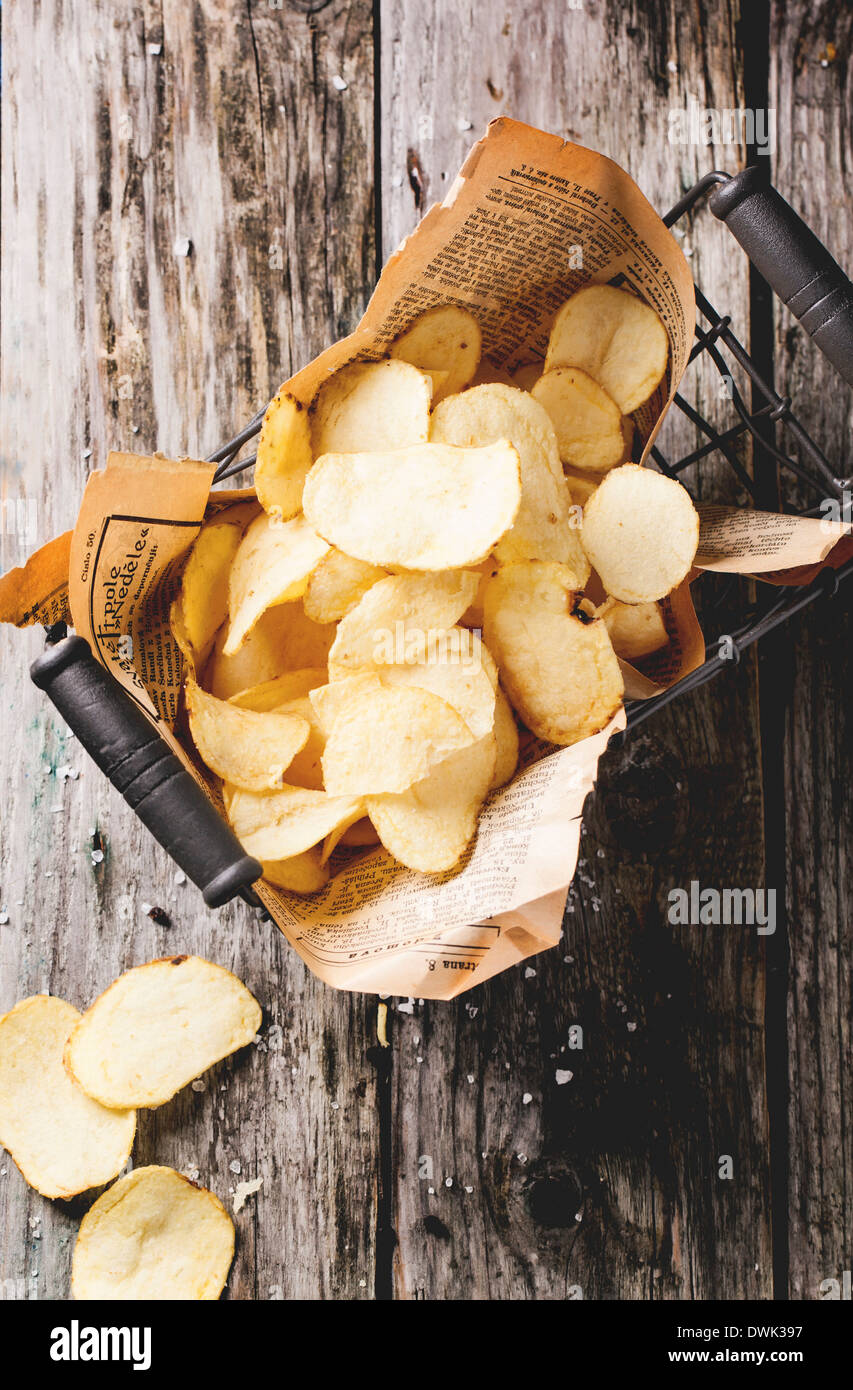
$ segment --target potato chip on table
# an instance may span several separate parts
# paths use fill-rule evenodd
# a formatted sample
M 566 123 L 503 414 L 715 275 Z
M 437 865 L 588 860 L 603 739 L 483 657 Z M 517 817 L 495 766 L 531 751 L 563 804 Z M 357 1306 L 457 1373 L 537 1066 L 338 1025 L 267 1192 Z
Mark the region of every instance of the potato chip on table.
M 217 1300 L 224 1287 L 233 1257 L 235 1240 L 233 1222 L 217 1197 L 169 1167 L 146 1166 L 124 1175 L 95 1202 L 81 1222 L 72 1262 L 71 1291 L 75 1301 Z
M 8 1150 L 28 1184 L 48 1198 L 67 1198 L 109 1181 L 121 1170 L 130 1156 L 136 1128 L 135 1109 L 108 1109 L 93 1099 L 70 1077 L 62 1061 L 68 1037 L 82 1016 L 75 1007 L 55 996 L 39 995 L 21 1001 L 0 1020 L 0 1142 Z
M 72 1076 L 91 1097 L 113 1110 L 134 1107 L 157 1108 L 219 1060 L 250 1043 L 261 1024 L 261 1009 L 251 993 L 229 970 L 195 956 L 178 956 L 153 961 L 125 972 L 91 1006 L 72 1029 L 65 1051 L 65 1064 Z

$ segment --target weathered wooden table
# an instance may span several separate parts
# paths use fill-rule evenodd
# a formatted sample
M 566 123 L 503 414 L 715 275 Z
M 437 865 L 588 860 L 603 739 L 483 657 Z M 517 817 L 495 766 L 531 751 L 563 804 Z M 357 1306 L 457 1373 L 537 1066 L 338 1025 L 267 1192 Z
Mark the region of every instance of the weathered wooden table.
M 159 1111 L 141 1114 L 136 1159 L 194 1171 L 225 1199 L 239 1178 L 264 1180 L 241 1212 L 228 1298 L 615 1299 L 812 1298 L 853 1264 L 853 1166 L 850 913 L 849 624 L 840 599 L 775 637 L 707 691 L 681 701 L 605 760 L 561 947 L 449 1005 L 390 1002 L 390 1049 L 378 1046 L 376 998 L 341 995 L 315 982 L 275 929 L 241 906 L 210 914 L 84 756 L 25 677 L 40 637 L 3 632 L 0 1008 L 47 989 L 84 1006 L 124 968 L 165 953 L 196 951 L 235 969 L 265 1005 L 263 1040 Z M 446 187 L 486 120 L 505 112 L 613 155 L 663 211 L 706 169 L 742 167 L 745 147 L 669 143 L 672 109 L 776 109 L 775 182 L 851 270 L 851 10 L 810 0 L 701 5 L 530 0 L 245 0 L 27 0 L 3 10 L 2 245 L 3 569 L 73 522 L 86 475 L 112 448 L 204 454 L 251 416 L 288 374 L 357 322 L 383 258 Z M 701 213 L 682 239 L 699 283 L 774 372 L 843 476 L 850 473 L 850 394 L 750 280 L 746 261 L 720 225 Z M 0 1157 L 0 1294 L 15 1298 L 66 1298 L 75 1228 L 86 1203 L 49 1203 L 28 1189 L 7 1156 Z M 688 883 L 777 889 L 777 933 L 667 925 L 667 892 Z M 713 417 L 719 386 L 693 377 L 684 390 Z M 692 432 L 673 423 L 668 443 L 693 447 Z M 173 925 L 156 925 L 144 905 L 162 906 Z M 569 1027 L 580 1024 L 584 1049 L 569 1050 Z

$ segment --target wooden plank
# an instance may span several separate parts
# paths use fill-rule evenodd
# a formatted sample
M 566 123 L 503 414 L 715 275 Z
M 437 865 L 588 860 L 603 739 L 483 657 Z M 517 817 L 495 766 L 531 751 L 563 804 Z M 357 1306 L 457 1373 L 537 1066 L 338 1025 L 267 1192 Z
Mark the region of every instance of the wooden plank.
M 686 699 L 603 763 L 598 793 L 590 809 L 581 871 L 566 921 L 565 946 L 467 995 L 455 1005 L 427 1004 L 395 1016 L 394 1155 L 395 1291 L 400 1298 L 655 1298 L 768 1297 L 772 1291 L 767 1124 L 763 1056 L 763 948 L 755 935 L 734 929 L 667 926 L 667 891 L 696 879 L 708 886 L 764 886 L 761 777 L 753 664 L 747 661 L 711 691 Z M 742 164 L 744 149 L 671 146 L 667 138 L 669 112 L 692 98 L 714 108 L 743 106 L 733 19 L 721 6 L 699 16 L 692 7 L 423 4 L 387 0 L 381 6 L 382 106 L 393 114 L 382 130 L 383 245 L 386 256 L 432 200 L 442 197 L 472 139 L 494 115 L 506 113 L 600 150 L 629 168 L 653 202 L 665 209 L 705 170 Z M 748 269 L 707 212 L 685 235 L 697 279 L 747 336 Z M 714 418 L 721 418 L 720 381 L 702 377 L 685 392 Z M 734 497 L 725 465 L 704 467 L 699 490 Z M 696 445 L 694 432 L 673 420 L 664 441 L 674 454 Z M 709 623 L 725 626 L 744 601 L 742 590 Z M 571 1050 L 569 1029 L 579 1023 L 584 1031 L 584 1050 Z M 733 1180 L 718 1178 L 720 1155 L 732 1155 Z
M 107 448 L 207 452 L 247 419 L 289 373 L 357 321 L 372 272 L 373 60 L 370 0 L 312 6 L 152 3 L 133 0 L 44 1 L 3 11 L 2 354 L 4 497 L 36 505 L 37 538 L 4 527 L 2 567 L 21 562 L 28 547 L 72 523 L 88 468 L 102 465 Z M 375 1033 L 375 1004 L 318 986 L 280 936 L 241 905 L 209 914 L 192 888 L 175 884 L 172 865 L 94 770 L 26 679 L 26 664 L 41 646 L 37 635 L 2 634 L 4 738 L 0 747 L 0 890 L 9 921 L 0 927 L 0 1009 L 33 992 L 50 989 L 83 1007 L 124 968 L 165 953 L 194 950 L 236 970 L 264 1004 L 263 1042 L 212 1070 L 203 1091 L 189 1090 L 159 1112 L 142 1115 L 134 1160 L 190 1168 L 225 1199 L 240 1177 L 263 1176 L 264 1187 L 237 1218 L 238 1244 L 229 1297 L 369 1297 L 374 1289 L 378 1159 L 375 1080 L 367 1052 Z M 75 1229 L 87 1200 L 65 1206 L 38 1198 L 3 1154 L 0 1169 L 0 1291 L 11 1297 L 65 1298 Z M 159 927 L 144 913 L 145 902 L 165 908 L 173 926 Z M 106 858 L 92 863 L 93 827 Z
M 782 781 L 790 968 L 785 1029 L 788 1052 L 789 1230 L 788 1297 L 813 1299 L 824 1295 L 823 1281 L 836 1280 L 839 1291 L 845 1270 L 853 1269 L 853 1201 L 849 1181 L 853 1162 L 853 979 L 849 905 L 853 883 L 853 803 L 849 776 L 851 655 L 852 649 L 849 595 L 818 606 L 796 629 L 792 646 L 778 645 L 768 657 L 765 679 L 785 695 L 784 752 L 777 768 Z M 845 65 L 853 36 L 850 8 L 803 3 L 774 4 L 771 35 L 770 104 L 778 111 L 778 142 L 773 181 L 849 272 L 853 274 L 853 228 L 849 214 L 853 185 L 848 153 L 851 112 Z M 796 411 L 843 479 L 853 474 L 853 397 L 785 310 L 776 310 L 776 388 L 792 397 Z M 813 506 L 817 499 L 787 485 L 787 495 Z

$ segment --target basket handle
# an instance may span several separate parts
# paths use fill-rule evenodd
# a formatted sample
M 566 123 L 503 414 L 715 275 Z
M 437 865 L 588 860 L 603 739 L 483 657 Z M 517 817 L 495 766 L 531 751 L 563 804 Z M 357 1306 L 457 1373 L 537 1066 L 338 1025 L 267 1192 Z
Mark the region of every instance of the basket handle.
M 68 636 L 49 644 L 29 669 L 33 682 L 48 695 L 86 751 L 176 863 L 202 891 L 208 907 L 219 907 L 246 889 L 262 875 L 261 865 L 246 853 L 203 790 L 133 700 L 95 659 L 83 637 Z
M 822 243 L 767 180 L 761 167 L 754 165 L 718 184 L 708 201 L 711 211 L 719 219 L 724 221 L 760 273 L 847 383 L 853 385 L 853 285 Z

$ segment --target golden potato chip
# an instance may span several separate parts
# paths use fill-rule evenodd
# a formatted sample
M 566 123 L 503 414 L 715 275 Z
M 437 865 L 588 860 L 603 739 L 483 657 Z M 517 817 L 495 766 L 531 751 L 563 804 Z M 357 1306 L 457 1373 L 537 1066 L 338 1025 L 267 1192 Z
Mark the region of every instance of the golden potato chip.
M 501 564 L 523 559 L 551 559 L 571 564 L 582 584 L 588 567 L 576 534 L 569 527 L 569 496 L 560 461 L 555 433 L 544 407 L 518 388 L 498 384 L 478 386 L 444 401 L 432 415 L 431 439 L 444 445 L 487 446 L 497 440 L 508 440 L 518 452 L 521 471 L 522 501 L 511 529 L 490 547 Z
M 342 618 L 354 607 L 373 584 L 386 576 L 387 570 L 355 558 L 333 548 L 321 560 L 310 576 L 304 602 L 305 614 L 315 622 L 323 624 L 336 621 Z
M 329 869 L 321 855 L 319 848 L 313 847 L 291 858 L 263 863 L 264 878 L 276 886 L 303 895 L 312 894 L 322 889 L 329 880 Z
M 230 697 L 230 703 L 244 709 L 262 712 L 279 709 L 306 696 L 311 689 L 326 684 L 328 678 L 326 666 L 287 671 L 275 678 L 244 690 Z
M 195 665 L 200 668 L 208 658 L 217 631 L 228 616 L 228 595 L 230 570 L 243 536 L 242 527 L 226 522 L 212 521 L 203 526 L 191 549 L 182 575 L 179 599 L 185 634 L 194 654 Z
M 62 1062 L 68 1036 L 81 1016 L 73 1006 L 54 996 L 40 995 L 21 1001 L 0 1019 L 0 1143 L 7 1149 L 28 1184 L 47 1198 L 67 1198 L 114 1179 L 130 1156 L 136 1128 L 136 1110 L 109 1110 L 90 1097 L 70 1078 Z
M 189 639 L 184 618 L 181 596 L 179 594 L 171 603 L 169 615 L 169 624 L 171 633 L 179 648 L 186 665 L 186 672 L 194 680 L 197 676 L 197 655 Z
M 450 304 L 437 306 L 422 313 L 408 329 L 396 339 L 390 350 L 392 358 L 403 360 L 424 371 L 446 373 L 444 382 L 434 384 L 433 405 L 448 396 L 465 388 L 471 381 L 478 367 L 481 349 L 481 332 L 477 320 L 468 311 Z
M 430 378 L 406 361 L 388 359 L 378 362 L 353 362 L 337 371 L 321 388 L 312 409 L 311 423 L 312 447 L 315 459 L 326 454 L 359 454 L 371 451 L 384 452 L 424 443 L 428 440 L 430 406 L 433 386 Z
M 517 769 L 519 753 L 519 734 L 513 710 L 502 688 L 498 686 L 496 692 L 494 731 L 496 742 L 496 761 L 490 789 L 501 787 L 510 781 Z
M 326 792 L 289 785 L 274 793 L 263 795 L 235 790 L 231 798 L 228 813 L 231 825 L 247 852 L 266 862 L 290 859 L 317 845 L 332 831 L 340 827 L 345 828 L 365 815 L 364 803 L 356 796 L 329 796 Z
M 618 464 L 622 459 L 626 447 L 621 425 L 622 418 L 619 408 L 593 378 L 578 368 L 561 366 L 544 373 L 532 389 L 532 396 L 545 408 L 554 427 L 562 462 L 574 468 L 601 473 Z
M 352 698 L 341 705 L 329 731 L 322 761 L 325 787 L 331 796 L 355 796 L 403 791 L 426 775 L 437 762 L 473 741 L 473 735 L 459 714 L 445 701 L 426 690 L 401 686 L 389 687 L 379 683 L 361 688 L 358 676 L 352 682 Z M 320 692 L 312 692 L 314 702 Z
M 335 624 L 319 625 L 306 618 L 300 600 L 280 605 L 266 611 L 252 629 L 243 645 L 233 656 L 224 656 L 223 649 L 227 634 L 227 627 L 221 629 L 200 683 L 218 698 L 227 699 L 265 683 L 291 671 L 314 667 L 325 667 L 336 630 Z
M 698 544 L 699 518 L 687 491 L 678 482 L 649 469 L 628 463 L 609 472 L 585 507 L 580 540 L 607 593 L 627 603 L 651 602 L 664 597 L 680 584 L 691 568 Z
M 312 725 L 297 713 L 274 710 L 258 712 L 219 700 L 205 692 L 193 682 L 187 682 L 186 694 L 190 731 L 198 752 L 207 767 L 225 780 L 246 791 L 263 791 L 281 786 L 284 782 L 284 772 L 307 742 Z
M 323 538 L 346 553 L 376 565 L 431 571 L 460 567 L 482 560 L 512 525 L 521 501 L 519 458 L 513 446 L 502 439 L 481 448 L 457 448 L 447 444 L 427 443 L 382 453 L 328 453 L 317 460 L 306 481 L 303 498 L 307 522 Z
M 488 584 L 485 596 L 485 638 L 498 663 L 501 679 L 509 699 L 527 726 L 540 738 L 559 744 L 571 744 L 602 729 L 621 704 L 624 682 L 603 620 L 590 619 L 584 609 L 578 612 L 573 572 L 553 563 L 532 562 L 505 567 Z
M 328 551 L 328 545 L 314 532 L 302 514 L 285 523 L 263 513 L 250 525 L 239 547 L 231 568 L 229 582 L 229 627 L 223 650 L 226 656 L 233 655 L 241 646 L 253 627 L 268 608 L 303 597 L 311 571 Z
M 146 1166 L 124 1175 L 95 1202 L 81 1221 L 72 1262 L 71 1290 L 74 1301 L 147 1301 L 216 1301 L 223 1290 L 234 1254 L 234 1224 L 218 1198 L 169 1167 Z
M 323 790 L 322 756 L 325 748 L 326 734 L 319 717 L 307 695 L 296 698 L 280 706 L 280 712 L 298 715 L 307 720 L 310 726 L 310 733 L 304 746 L 297 754 L 288 768 L 287 781 L 289 785 L 316 790 Z M 322 688 L 314 684 L 311 689 Z
M 596 616 L 601 617 L 606 624 L 615 653 L 624 660 L 631 662 L 657 651 L 668 644 L 669 638 L 658 603 L 626 604 L 609 597 L 596 611 Z
M 461 626 L 432 632 L 425 657 L 419 661 L 382 665 L 377 668 L 383 682 L 389 685 L 402 685 L 430 691 L 452 706 L 462 718 L 477 740 L 492 730 L 495 720 L 495 686 L 491 659 L 476 634 Z
M 323 854 L 326 859 L 339 844 L 343 847 L 359 848 L 373 846 L 380 843 L 377 832 L 368 817 L 364 817 L 345 830 L 339 836 L 330 834 L 324 846 Z
M 303 484 L 313 461 L 308 413 L 301 402 L 281 389 L 268 407 L 261 428 L 253 477 L 258 497 L 266 512 L 277 515 L 280 520 L 287 520 L 297 515 L 301 509 Z
M 248 990 L 230 971 L 194 955 L 155 960 L 125 972 L 94 1002 L 72 1030 L 65 1051 L 65 1064 L 73 1077 L 90 1096 L 112 1109 L 134 1107 L 157 1108 L 215 1063 L 252 1041 L 261 1023 L 261 1008 Z
M 625 415 L 629 415 L 650 397 L 665 375 L 669 348 L 667 333 L 656 311 L 635 295 L 608 285 L 590 285 L 573 295 L 558 311 L 551 331 L 545 365 L 546 372 L 561 366 L 578 367 L 588 373 L 607 393 Z
M 397 661 L 418 661 L 426 655 L 430 632 L 453 627 L 473 601 L 478 587 L 478 574 L 474 571 L 461 570 L 435 574 L 403 574 L 390 576 L 374 585 L 340 623 L 328 657 L 330 681 L 355 671 Z
M 444 872 L 456 866 L 475 834 L 479 810 L 490 788 L 496 764 L 496 742 L 493 733 L 444 759 L 424 778 L 401 794 L 370 796 L 367 801 L 369 815 L 385 848 L 400 862 L 411 869 L 428 873 Z

